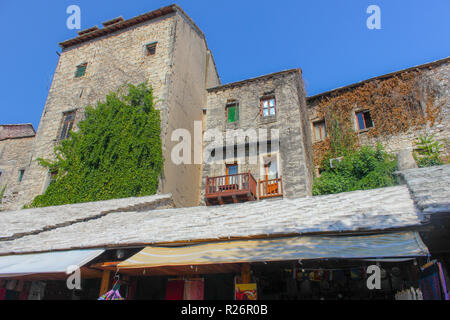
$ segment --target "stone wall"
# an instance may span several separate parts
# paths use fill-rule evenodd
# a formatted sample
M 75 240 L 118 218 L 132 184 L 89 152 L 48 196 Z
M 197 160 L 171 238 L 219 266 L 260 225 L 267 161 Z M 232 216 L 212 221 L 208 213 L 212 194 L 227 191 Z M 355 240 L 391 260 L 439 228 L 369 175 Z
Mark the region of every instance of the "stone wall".
M 305 146 L 309 145 L 309 135 L 305 132 L 302 119 L 306 114 L 306 105 L 302 77 L 299 70 L 291 70 L 220 87 L 209 89 L 207 99 L 206 130 L 218 129 L 225 139 L 227 131 L 241 129 L 245 132 L 250 129 L 255 129 L 257 133 L 262 129 L 267 129 L 267 136 L 270 140 L 272 129 L 279 130 L 279 136 L 278 169 L 283 181 L 284 196 L 291 198 L 311 195 L 311 186 L 312 180 L 308 152 Z M 242 159 L 229 158 L 220 163 L 211 164 L 205 163 L 203 167 L 202 196 L 204 196 L 206 177 L 222 176 L 226 175 L 226 163 L 231 163 L 238 160 L 239 173 L 246 173 L 250 171 L 255 179 L 264 179 L 262 153 L 258 152 L 256 164 L 252 164 L 249 158 Z M 260 113 L 260 99 L 266 95 L 274 96 L 276 100 L 276 116 L 262 117 Z M 239 120 L 234 123 L 227 123 L 226 107 L 229 102 L 235 100 L 239 105 Z M 208 148 L 212 141 L 204 141 L 204 148 Z M 259 137 L 260 142 L 265 140 Z
M 403 150 L 413 152 L 418 137 L 427 134 L 434 134 L 436 139 L 440 141 L 444 146 L 443 157 L 448 159 L 450 154 L 450 147 L 449 143 L 450 131 L 448 124 L 450 120 L 450 89 L 449 85 L 450 71 L 449 59 L 445 59 L 433 64 L 416 67 L 421 70 L 421 76 L 418 81 L 430 83 L 437 91 L 432 105 L 441 107 L 439 116 L 433 124 L 428 121 L 422 128 L 414 127 L 410 127 L 405 131 L 395 134 L 382 134 L 376 137 L 370 136 L 370 129 L 362 131 L 358 133 L 358 137 L 360 145 L 370 145 L 375 146 L 379 141 L 389 153 L 398 153 Z M 318 115 L 318 104 L 319 98 L 313 97 L 308 99 L 309 128 L 312 135 L 314 121 L 321 120 Z M 426 110 L 427 97 L 425 94 L 420 101 L 423 110 Z M 324 98 L 331 94 L 336 95 L 344 91 L 339 89 L 330 92 L 322 96 Z M 361 106 L 355 105 L 352 112 L 360 109 L 364 109 L 365 106 Z M 356 129 L 356 121 L 352 115 L 352 127 Z M 357 87 L 346 89 L 355 91 Z M 373 126 L 377 126 L 376 119 Z M 403 72 L 412 70 L 408 69 Z
M 34 141 L 34 136 L 29 137 L 0 140 L 0 192 L 6 185 L 6 188 L 2 199 L 0 199 L 0 211 L 6 210 L 16 203 L 19 192 L 21 190 L 23 181 L 19 182 L 19 170 L 27 170 L 31 160 L 31 152 Z

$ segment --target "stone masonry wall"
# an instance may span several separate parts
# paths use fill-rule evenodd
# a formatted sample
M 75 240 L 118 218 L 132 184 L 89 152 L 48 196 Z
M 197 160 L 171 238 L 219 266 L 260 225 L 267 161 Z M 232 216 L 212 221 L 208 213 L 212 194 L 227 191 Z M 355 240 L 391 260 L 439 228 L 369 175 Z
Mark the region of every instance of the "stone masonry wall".
M 306 105 L 304 94 L 301 90 L 303 84 L 299 70 L 289 71 L 262 77 L 234 85 L 232 84 L 208 90 L 206 122 L 206 130 L 218 129 L 223 134 L 224 140 L 226 130 L 241 129 L 245 131 L 249 129 L 268 129 L 268 138 L 272 129 L 278 129 L 280 142 L 279 151 L 279 175 L 282 176 L 284 195 L 289 198 L 300 197 L 311 195 L 311 173 L 309 169 L 307 152 L 305 148 L 305 142 L 308 143 L 309 136 L 305 136 L 302 123 L 302 115 L 306 114 Z M 203 168 L 202 191 L 202 200 L 204 195 L 206 177 L 222 176 L 226 175 L 226 160 L 221 164 L 204 164 Z M 257 164 L 250 164 L 248 157 L 239 164 L 239 173 L 245 173 L 250 171 L 256 180 L 263 179 L 263 166 L 261 162 L 262 154 L 258 154 Z M 260 115 L 260 99 L 269 92 L 275 96 L 276 102 L 276 116 L 264 118 Z M 239 121 L 232 123 L 227 123 L 226 106 L 229 100 L 236 100 L 239 104 Z M 205 148 L 211 141 L 204 141 Z
M 0 192 L 6 186 L 5 192 L 3 197 L 0 201 L 0 211 L 6 210 L 17 201 L 18 194 L 22 186 L 22 182 L 19 181 L 19 170 L 27 170 L 31 160 L 31 152 L 34 141 L 34 137 L 26 137 L 22 138 L 18 138 L 2 140 L 0 142 Z

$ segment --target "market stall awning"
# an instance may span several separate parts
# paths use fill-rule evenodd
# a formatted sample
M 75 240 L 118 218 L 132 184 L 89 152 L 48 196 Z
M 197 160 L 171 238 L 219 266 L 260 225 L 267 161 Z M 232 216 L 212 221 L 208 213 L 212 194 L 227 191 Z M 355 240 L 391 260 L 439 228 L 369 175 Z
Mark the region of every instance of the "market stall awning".
M 200 265 L 234 263 L 244 263 L 277 261 L 323 259 L 352 259 L 413 257 L 426 256 L 430 253 L 417 232 L 404 232 L 379 235 L 355 236 L 309 236 L 263 240 L 233 241 L 213 243 L 183 247 L 147 247 L 127 260 L 118 265 L 119 270 L 142 268 L 151 268 L 175 266 Z
M 101 249 L 99 250 L 81 250 L 65 251 L 44 253 L 21 255 L 0 256 L 0 277 L 14 277 L 35 274 L 49 274 L 66 273 L 66 272 L 70 266 L 76 266 L 80 268 L 97 257 L 105 251 Z

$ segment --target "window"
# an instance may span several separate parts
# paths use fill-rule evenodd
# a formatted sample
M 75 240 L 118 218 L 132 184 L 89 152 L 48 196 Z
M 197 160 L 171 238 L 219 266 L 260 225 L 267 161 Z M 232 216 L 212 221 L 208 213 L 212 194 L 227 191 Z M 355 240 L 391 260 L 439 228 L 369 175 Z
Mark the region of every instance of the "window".
M 239 107 L 237 103 L 233 103 L 226 106 L 226 111 L 228 123 L 233 123 L 239 120 Z
M 314 140 L 316 141 L 320 141 L 327 137 L 327 133 L 326 129 L 325 120 L 323 120 L 319 121 L 313 122 L 314 134 Z
M 274 116 L 276 113 L 276 106 L 275 97 L 267 97 L 261 99 L 261 110 L 260 112 L 263 117 Z
M 155 42 L 156 43 L 147 44 L 145 47 L 145 55 L 148 56 L 155 55 L 156 51 L 156 49 L 157 43 Z
M 22 169 L 20 170 L 19 171 L 19 175 L 18 182 L 20 182 L 24 179 L 23 178 L 25 171 L 26 170 Z
M 85 75 L 87 67 L 87 65 L 89 64 L 86 63 L 82 64 L 78 66 L 77 67 L 76 73 L 75 74 L 75 78 L 83 77 Z
M 64 113 L 63 118 L 62 126 L 60 135 L 59 139 L 62 140 L 67 139 L 69 136 L 70 132 L 72 129 L 74 124 L 75 116 L 75 111 L 70 111 L 72 112 L 68 112 Z
M 374 127 L 374 125 L 369 111 L 363 111 L 359 112 L 356 112 L 356 114 L 357 126 L 358 130 L 363 130 L 368 129 Z

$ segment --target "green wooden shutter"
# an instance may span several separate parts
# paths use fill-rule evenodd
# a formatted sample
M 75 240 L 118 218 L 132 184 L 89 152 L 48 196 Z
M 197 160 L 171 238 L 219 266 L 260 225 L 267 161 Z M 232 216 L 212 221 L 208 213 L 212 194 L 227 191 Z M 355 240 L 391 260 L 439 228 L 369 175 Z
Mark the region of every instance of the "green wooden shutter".
M 228 107 L 227 112 L 228 110 L 228 123 L 231 123 L 236 121 L 236 106 L 232 106 Z

